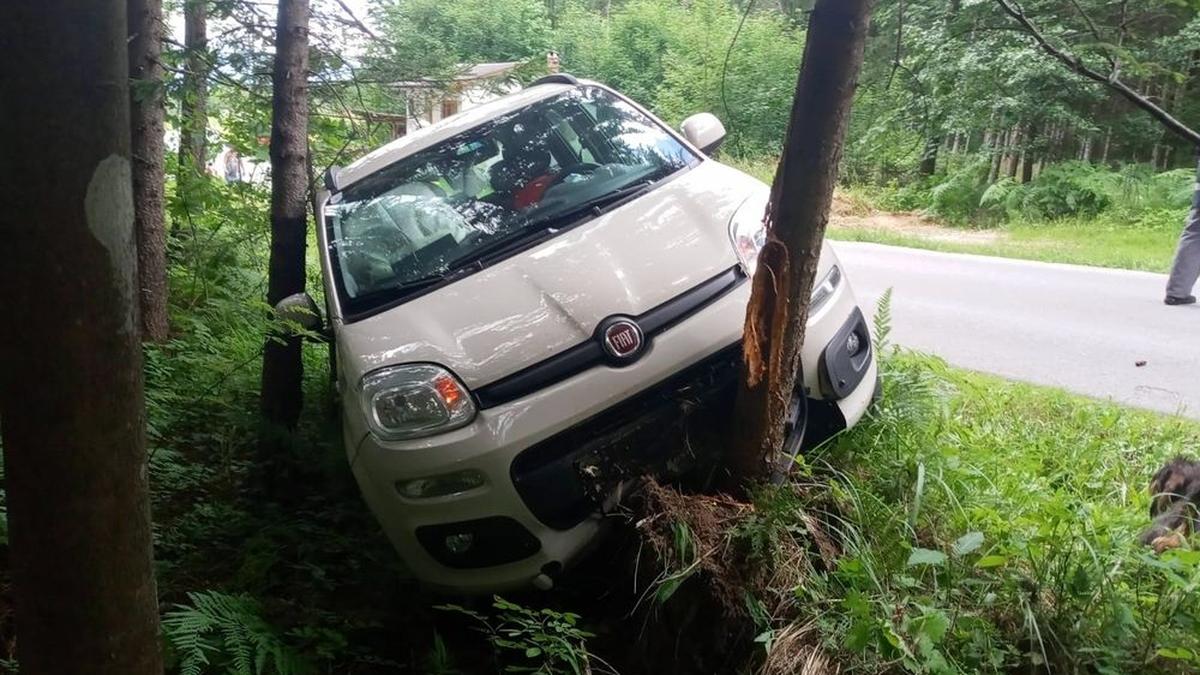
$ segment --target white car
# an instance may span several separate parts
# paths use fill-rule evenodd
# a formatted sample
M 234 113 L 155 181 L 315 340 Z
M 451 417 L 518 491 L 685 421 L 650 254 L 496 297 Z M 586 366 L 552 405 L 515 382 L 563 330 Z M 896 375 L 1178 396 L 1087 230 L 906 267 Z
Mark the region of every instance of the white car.
M 320 251 L 348 459 L 363 495 L 412 574 L 426 584 L 462 592 L 485 592 L 533 584 L 543 588 L 583 553 L 601 529 L 605 493 L 594 484 L 596 459 L 608 451 L 650 455 L 683 413 L 705 402 L 726 413 L 740 357 L 740 341 L 769 187 L 709 157 L 726 132 L 712 114 L 695 115 L 674 131 L 637 104 L 601 84 L 556 75 L 399 139 L 328 175 L 321 198 Z M 788 450 L 857 423 L 877 388 L 877 372 L 866 323 L 833 250 L 824 246 L 802 355 L 804 387 L 796 396 Z

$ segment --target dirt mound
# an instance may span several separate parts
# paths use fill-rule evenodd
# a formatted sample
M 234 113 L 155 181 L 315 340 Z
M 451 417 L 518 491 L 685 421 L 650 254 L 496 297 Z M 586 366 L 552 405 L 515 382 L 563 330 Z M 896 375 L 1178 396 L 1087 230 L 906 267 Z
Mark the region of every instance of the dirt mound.
M 947 227 L 920 213 L 879 211 L 863 201 L 843 192 L 836 192 L 831 210 L 830 225 L 846 229 L 883 231 L 887 233 L 927 240 L 954 243 L 988 244 L 1003 239 L 1005 235 L 1001 230 L 984 230 Z

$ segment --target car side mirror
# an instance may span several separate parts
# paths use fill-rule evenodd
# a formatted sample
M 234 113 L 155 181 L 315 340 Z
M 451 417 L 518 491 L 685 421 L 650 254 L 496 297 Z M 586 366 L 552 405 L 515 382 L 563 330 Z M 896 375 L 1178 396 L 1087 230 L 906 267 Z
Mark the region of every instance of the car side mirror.
M 684 120 L 680 127 L 682 133 L 687 140 L 707 155 L 711 156 L 715 155 L 726 136 L 726 129 L 720 120 L 713 114 L 705 112 L 693 115 Z
M 319 307 L 313 298 L 308 293 L 302 292 L 285 297 L 274 305 L 275 317 L 281 321 L 292 322 L 300 326 L 303 331 L 320 333 L 323 339 L 328 339 Z

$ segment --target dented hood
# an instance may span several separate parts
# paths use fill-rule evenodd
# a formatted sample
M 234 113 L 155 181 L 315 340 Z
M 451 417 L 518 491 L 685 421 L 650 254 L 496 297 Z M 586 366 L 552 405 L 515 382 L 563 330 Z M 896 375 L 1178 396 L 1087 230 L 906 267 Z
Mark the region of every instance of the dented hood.
M 736 265 L 727 227 L 737 207 L 756 191 L 768 190 L 761 182 L 716 162 L 705 161 L 634 201 L 472 275 L 378 315 L 340 327 L 338 338 L 341 361 L 351 382 L 380 367 L 417 362 L 433 362 L 451 369 L 469 388 L 482 386 L 511 374 L 591 338 L 598 322 L 614 314 L 639 315 Z

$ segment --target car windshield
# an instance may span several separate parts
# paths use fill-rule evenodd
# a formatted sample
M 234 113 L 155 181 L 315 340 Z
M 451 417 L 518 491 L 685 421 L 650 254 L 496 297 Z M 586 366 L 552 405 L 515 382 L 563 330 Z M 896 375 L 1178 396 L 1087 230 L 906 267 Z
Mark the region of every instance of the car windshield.
M 332 197 L 326 210 L 329 239 L 339 294 L 348 314 L 360 314 L 391 303 L 438 282 L 448 274 L 519 246 L 523 241 L 586 218 L 595 208 L 620 199 L 699 161 L 697 157 L 658 124 L 625 101 L 597 87 L 581 87 L 510 113 L 410 156 L 367 177 Z

